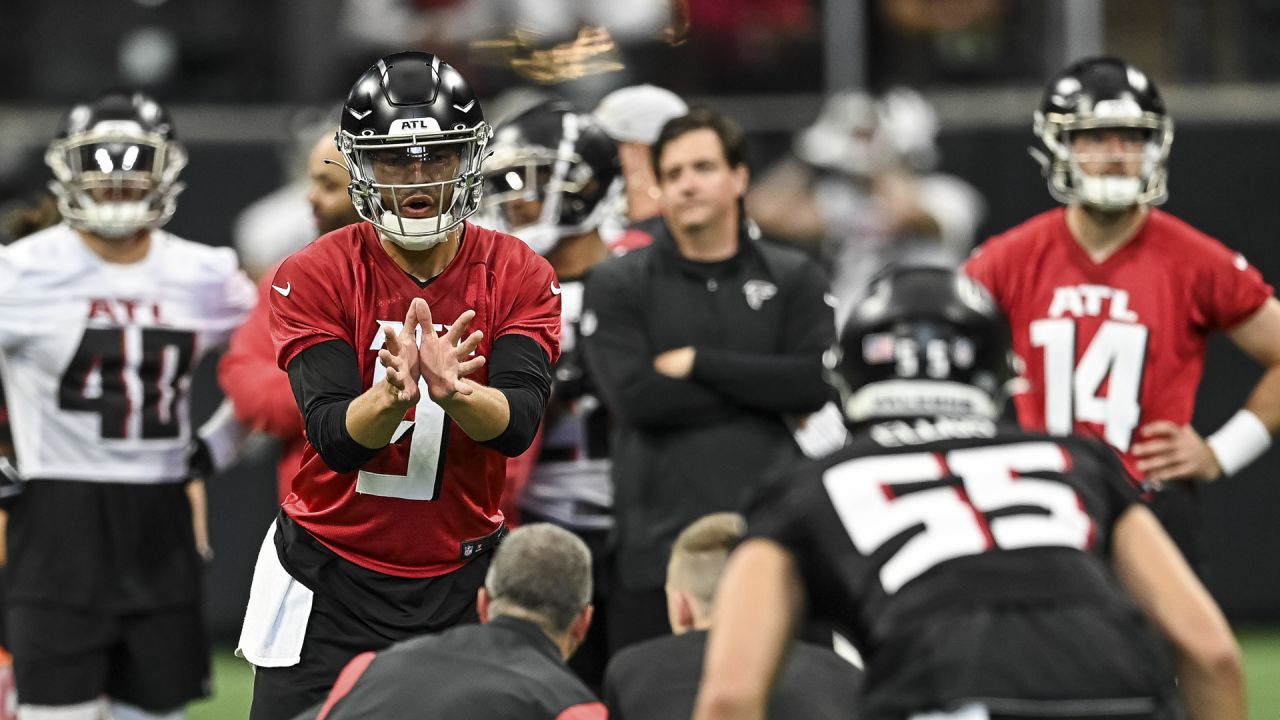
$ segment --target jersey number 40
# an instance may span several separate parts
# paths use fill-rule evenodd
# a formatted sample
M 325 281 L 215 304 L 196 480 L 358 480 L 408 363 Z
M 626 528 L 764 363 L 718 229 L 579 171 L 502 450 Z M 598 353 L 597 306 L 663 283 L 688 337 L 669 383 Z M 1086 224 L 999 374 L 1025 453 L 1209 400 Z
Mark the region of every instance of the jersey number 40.
M 1093 540 L 1095 528 L 1076 491 L 1064 483 L 1026 476 L 1030 474 L 1066 472 L 1071 462 L 1063 449 L 1054 442 L 1034 442 L 957 450 L 945 453 L 919 453 L 858 458 L 833 467 L 824 474 L 824 484 L 836 511 L 856 549 L 868 558 L 890 541 L 910 531 L 916 531 L 882 566 L 878 577 L 889 595 L 943 561 L 999 549 L 1056 546 L 1085 549 Z M 941 483 L 948 478 L 958 478 L 959 482 Z
M 89 328 L 84 331 L 79 345 L 60 380 L 58 400 L 61 410 L 97 413 L 100 417 L 100 434 L 103 439 L 171 439 L 180 437 L 180 419 L 177 415 L 177 407 L 188 382 L 195 357 L 195 333 L 165 328 L 128 327 Z

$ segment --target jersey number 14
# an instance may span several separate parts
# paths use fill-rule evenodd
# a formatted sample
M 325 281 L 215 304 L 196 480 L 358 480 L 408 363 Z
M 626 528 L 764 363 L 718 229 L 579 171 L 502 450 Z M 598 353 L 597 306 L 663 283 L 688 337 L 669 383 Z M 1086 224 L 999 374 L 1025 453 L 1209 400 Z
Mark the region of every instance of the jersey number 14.
M 1075 422 L 1093 423 L 1104 427 L 1104 439 L 1112 446 L 1123 452 L 1128 450 L 1141 416 L 1140 394 L 1149 330 L 1144 325 L 1104 320 L 1076 364 L 1077 323 L 1071 318 L 1038 319 L 1030 323 L 1030 339 L 1032 346 L 1044 348 L 1045 427 L 1050 434 L 1061 435 L 1072 433 Z

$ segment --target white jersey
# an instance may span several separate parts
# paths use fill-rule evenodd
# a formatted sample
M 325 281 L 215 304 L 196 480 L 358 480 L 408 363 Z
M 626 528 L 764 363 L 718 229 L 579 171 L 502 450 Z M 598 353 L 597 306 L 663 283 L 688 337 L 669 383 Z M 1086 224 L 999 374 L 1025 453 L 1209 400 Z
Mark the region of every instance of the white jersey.
M 241 271 L 233 250 L 205 246 L 156 230 L 146 259 L 132 264 L 109 264 L 90 250 L 75 230 L 62 223 L 0 249 L 0 371 L 5 388 L 19 470 L 28 479 L 67 479 L 110 482 L 155 483 L 183 480 L 187 472 L 187 447 L 191 434 L 187 400 L 192 373 L 203 353 L 225 341 L 256 302 L 256 289 Z

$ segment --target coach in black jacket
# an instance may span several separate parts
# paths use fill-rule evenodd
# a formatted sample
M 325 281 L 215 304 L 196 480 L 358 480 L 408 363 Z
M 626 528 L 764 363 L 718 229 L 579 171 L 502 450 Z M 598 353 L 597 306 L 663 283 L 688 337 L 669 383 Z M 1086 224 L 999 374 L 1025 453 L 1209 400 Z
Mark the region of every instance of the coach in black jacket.
M 483 718 L 487 720 L 605 720 L 605 707 L 564 664 L 583 639 L 591 621 L 591 555 L 582 540 L 568 531 L 546 523 L 535 523 L 514 530 L 498 548 L 476 602 L 482 625 L 461 625 L 439 633 L 403 641 L 377 653 L 368 652 L 355 657 L 342 672 L 325 705 L 298 718 L 379 720 Z
M 667 556 L 679 530 L 709 512 L 738 509 L 763 469 L 796 447 L 783 416 L 817 411 L 828 399 L 829 390 L 821 378 L 821 356 L 834 340 L 834 312 L 825 302 L 827 283 L 818 266 L 796 251 L 767 244 L 749 233 L 740 211 L 748 180 L 742 131 L 710 110 L 697 109 L 666 124 L 652 149 L 665 221 L 648 246 L 596 266 L 587 278 L 581 331 L 588 362 L 615 421 L 612 449 L 616 524 L 616 572 L 608 611 L 611 649 L 667 632 L 663 581 Z

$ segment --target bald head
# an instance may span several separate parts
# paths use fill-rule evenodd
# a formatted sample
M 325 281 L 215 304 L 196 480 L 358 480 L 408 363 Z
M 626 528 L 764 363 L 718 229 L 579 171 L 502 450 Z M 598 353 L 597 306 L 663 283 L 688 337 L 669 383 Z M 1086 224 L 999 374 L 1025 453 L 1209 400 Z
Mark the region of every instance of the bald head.
M 347 190 L 350 179 L 345 160 L 333 141 L 338 128 L 329 128 L 317 141 L 309 154 L 308 165 L 309 188 L 307 197 L 320 235 L 345 226 L 360 221 Z

